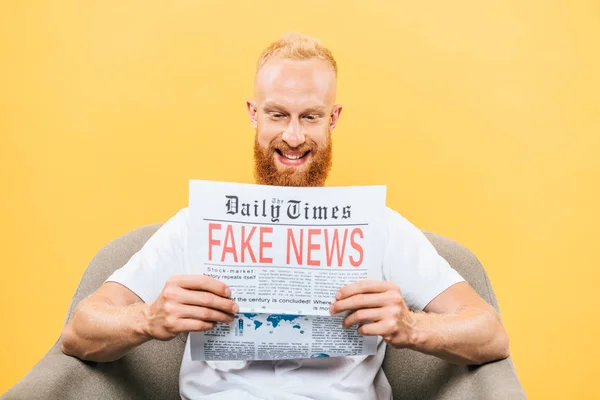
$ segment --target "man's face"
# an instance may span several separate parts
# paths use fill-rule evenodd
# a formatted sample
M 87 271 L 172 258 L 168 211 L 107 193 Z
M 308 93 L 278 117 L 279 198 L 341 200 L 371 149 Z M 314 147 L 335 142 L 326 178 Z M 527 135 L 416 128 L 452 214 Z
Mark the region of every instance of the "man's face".
M 333 69 L 327 62 L 318 59 L 302 60 L 292 60 L 275 58 L 270 60 L 258 71 L 255 81 L 255 99 L 247 101 L 248 112 L 256 134 L 254 151 L 255 161 L 255 174 L 257 183 L 282 186 L 322 186 L 326 180 L 331 164 L 331 133 L 337 123 L 341 110 L 341 105 L 334 105 L 336 89 L 336 78 Z

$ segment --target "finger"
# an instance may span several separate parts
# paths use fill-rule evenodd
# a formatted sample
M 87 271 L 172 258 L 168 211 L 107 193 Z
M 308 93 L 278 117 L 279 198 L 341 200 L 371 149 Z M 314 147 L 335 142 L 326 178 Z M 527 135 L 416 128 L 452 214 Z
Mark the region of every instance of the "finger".
M 193 306 L 189 305 L 181 305 L 179 312 L 179 317 L 186 319 L 194 319 L 203 321 L 216 322 L 231 323 L 234 319 L 234 315 L 226 313 L 216 310 L 204 307 Z
M 228 298 L 221 297 L 210 292 L 194 290 L 180 289 L 176 291 L 173 300 L 174 300 L 180 303 L 195 306 L 199 306 L 222 311 L 226 313 L 235 314 L 239 309 L 238 305 L 232 300 Z
M 340 300 L 362 293 L 379 293 L 387 291 L 393 289 L 398 289 L 397 285 L 391 282 L 386 281 L 363 280 L 353 283 L 341 288 L 336 294 L 336 299 Z
M 356 324 L 365 322 L 368 323 L 376 322 L 383 319 L 382 310 L 381 308 L 373 308 L 369 309 L 364 309 L 356 310 L 343 320 L 343 325 L 346 329 Z
M 170 280 L 179 286 L 186 289 L 207 291 L 226 298 L 231 297 L 231 289 L 224 283 L 206 275 L 181 275 L 170 278 Z
M 332 314 L 336 314 L 345 311 L 351 311 L 370 308 L 382 307 L 390 303 L 390 295 L 386 292 L 384 293 L 380 293 L 358 294 L 348 298 L 334 302 L 330 308 Z
M 214 322 L 209 322 L 196 319 L 182 319 L 178 321 L 177 326 L 175 330 L 178 333 L 198 331 L 205 331 L 210 330 L 214 328 L 215 324 Z
M 394 326 L 393 321 L 387 320 L 381 320 L 378 322 L 365 324 L 359 327 L 358 330 L 359 333 L 364 336 L 383 336 L 391 334 L 394 330 Z

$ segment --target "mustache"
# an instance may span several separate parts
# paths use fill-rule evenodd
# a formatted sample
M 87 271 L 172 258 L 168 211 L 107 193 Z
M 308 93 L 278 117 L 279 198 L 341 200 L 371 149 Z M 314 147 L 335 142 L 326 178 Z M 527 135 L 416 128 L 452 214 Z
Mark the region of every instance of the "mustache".
M 317 146 L 311 142 L 305 142 L 298 146 L 294 147 L 291 146 L 282 139 L 280 138 L 276 138 L 270 143 L 269 148 L 269 152 L 274 152 L 278 150 L 281 151 L 294 151 L 304 153 L 316 150 Z

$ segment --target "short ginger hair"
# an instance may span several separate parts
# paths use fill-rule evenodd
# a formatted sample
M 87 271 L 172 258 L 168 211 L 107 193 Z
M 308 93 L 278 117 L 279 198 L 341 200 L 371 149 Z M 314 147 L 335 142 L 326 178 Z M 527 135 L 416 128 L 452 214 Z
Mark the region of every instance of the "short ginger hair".
M 263 65 L 270 59 L 275 57 L 296 60 L 303 60 L 315 58 L 323 60 L 330 64 L 334 71 L 336 78 L 338 71 L 336 62 L 331 51 L 323 45 L 319 39 L 297 32 L 291 32 L 285 34 L 268 46 L 261 54 L 257 62 L 256 71 L 258 72 Z

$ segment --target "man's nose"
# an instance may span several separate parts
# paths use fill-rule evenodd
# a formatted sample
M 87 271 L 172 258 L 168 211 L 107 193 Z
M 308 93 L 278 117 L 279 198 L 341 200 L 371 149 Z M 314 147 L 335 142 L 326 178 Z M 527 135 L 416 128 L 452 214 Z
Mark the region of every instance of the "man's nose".
M 297 147 L 301 145 L 305 142 L 305 137 L 302 131 L 300 124 L 296 121 L 292 120 L 283 134 L 282 138 L 289 146 L 293 148 Z

